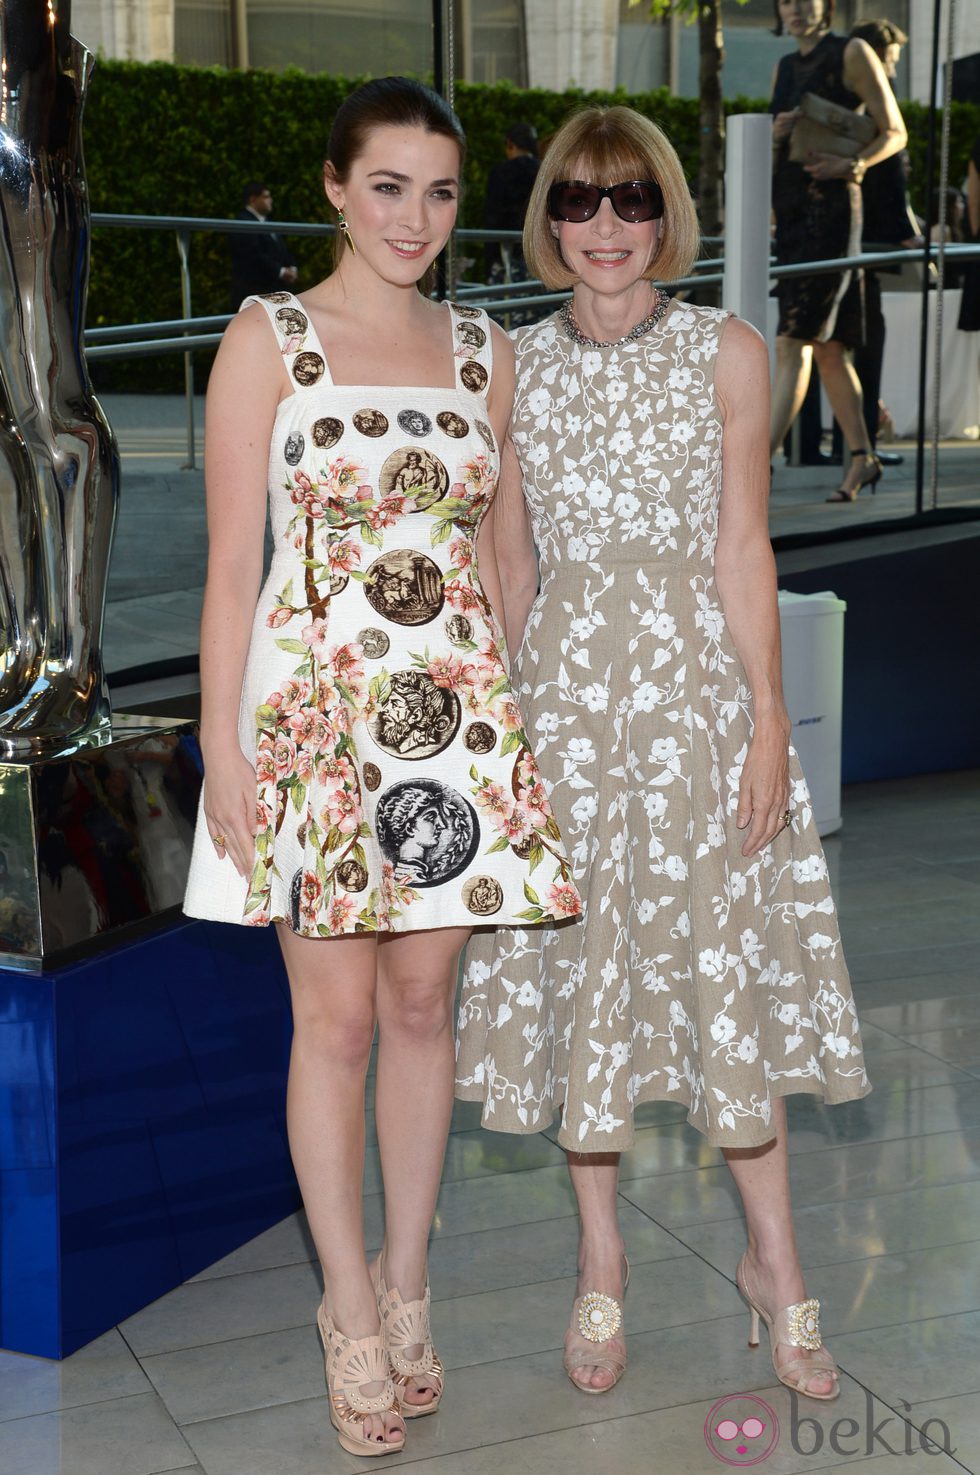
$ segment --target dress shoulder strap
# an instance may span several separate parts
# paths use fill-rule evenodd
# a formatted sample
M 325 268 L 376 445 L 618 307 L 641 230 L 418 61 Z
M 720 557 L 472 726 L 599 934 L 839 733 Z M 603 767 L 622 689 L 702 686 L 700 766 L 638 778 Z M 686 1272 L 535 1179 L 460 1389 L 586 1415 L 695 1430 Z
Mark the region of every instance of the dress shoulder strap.
M 484 310 L 449 302 L 449 307 L 452 315 L 456 387 L 485 398 L 492 380 L 493 356 L 490 318 Z
M 266 312 L 275 332 L 282 356 L 291 381 L 297 390 L 309 390 L 321 384 L 331 385 L 332 381 L 325 353 L 307 314 L 297 298 L 289 292 L 278 291 L 272 293 L 251 295 L 242 302 L 239 311 L 253 303 L 259 303 Z

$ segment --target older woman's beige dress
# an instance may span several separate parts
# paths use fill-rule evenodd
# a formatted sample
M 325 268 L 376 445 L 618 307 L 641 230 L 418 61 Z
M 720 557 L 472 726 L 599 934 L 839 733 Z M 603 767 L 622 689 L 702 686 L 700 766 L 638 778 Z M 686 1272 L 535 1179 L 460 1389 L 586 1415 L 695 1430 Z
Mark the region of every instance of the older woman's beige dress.
M 518 381 L 513 430 L 541 561 L 541 586 L 514 669 L 515 687 L 584 903 L 582 920 L 476 936 L 469 946 L 459 1018 L 457 1095 L 483 1103 L 483 1123 L 496 1130 L 528 1132 L 547 1126 L 561 1110 L 560 1144 L 583 1153 L 624 1149 L 633 1141 L 633 1107 L 652 1098 L 683 1102 L 690 1122 L 714 1144 L 742 1148 L 772 1139 L 772 1099 L 801 1091 L 834 1103 L 862 1097 L 870 1088 L 823 854 L 799 761 L 791 754 L 791 824 L 760 854 L 744 859 L 735 820 L 740 774 L 752 732 L 752 699 L 713 579 L 723 430 L 712 377 L 727 313 L 675 303 L 657 331 L 629 345 L 588 350 L 571 341 L 555 316 L 517 333 Z M 531 871 L 527 898 L 534 907 L 536 877 Z

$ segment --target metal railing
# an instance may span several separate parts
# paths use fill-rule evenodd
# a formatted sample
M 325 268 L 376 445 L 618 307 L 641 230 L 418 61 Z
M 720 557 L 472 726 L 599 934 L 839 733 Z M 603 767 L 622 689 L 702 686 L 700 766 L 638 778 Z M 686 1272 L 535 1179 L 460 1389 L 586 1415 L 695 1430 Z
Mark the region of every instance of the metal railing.
M 333 236 L 335 225 L 304 222 L 251 222 L 204 217 L 132 215 L 93 213 L 92 227 L 174 232 L 176 238 L 183 314 L 182 318 L 90 328 L 85 331 L 86 354 L 90 360 L 181 353 L 184 357 L 184 392 L 186 404 L 187 470 L 196 468 L 193 352 L 217 348 L 233 313 L 193 318 L 189 239 L 193 233 L 253 233 L 310 236 Z M 952 263 L 980 258 L 980 243 L 933 245 L 921 249 L 865 252 L 852 256 L 776 266 L 770 257 L 770 277 L 775 280 L 866 267 L 871 269 L 936 261 L 941 254 Z M 548 292 L 540 281 L 532 279 L 500 284 L 458 283 L 453 290 L 469 304 L 501 316 L 530 307 L 555 307 L 572 296 L 569 290 Z M 689 276 L 667 284 L 674 290 L 721 284 L 724 276 L 724 257 L 699 259 Z M 455 232 L 457 242 L 516 244 L 521 240 L 521 232 L 461 228 Z M 724 238 L 704 238 L 705 244 L 720 245 Z

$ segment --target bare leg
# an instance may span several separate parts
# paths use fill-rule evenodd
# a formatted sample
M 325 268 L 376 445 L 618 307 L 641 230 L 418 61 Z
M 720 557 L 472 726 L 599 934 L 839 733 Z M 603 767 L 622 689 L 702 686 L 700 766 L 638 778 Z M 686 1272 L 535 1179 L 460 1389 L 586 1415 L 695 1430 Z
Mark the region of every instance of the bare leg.
M 453 1032 L 453 1005 L 460 954 L 469 936 L 469 929 L 450 928 L 383 939 L 379 947 L 378 994 L 379 1040 L 376 1091 L 377 1127 L 386 1203 L 385 1279 L 407 1301 L 421 1298 L 426 1284 L 427 1243 L 435 1210 L 453 1104 L 455 1063 Z M 435 1397 L 431 1379 L 422 1378 L 406 1386 L 405 1401 L 422 1405 Z M 408 1348 L 408 1358 L 420 1357 L 422 1348 Z
M 838 340 L 831 340 L 825 343 L 814 343 L 813 352 L 834 414 L 841 427 L 843 438 L 851 451 L 869 450 L 871 442 L 864 418 L 861 386 L 849 354 Z M 861 458 L 854 458 L 842 484 L 849 491 L 858 488 L 865 465 Z
M 782 445 L 788 431 L 800 410 L 808 387 L 812 363 L 811 345 L 798 339 L 780 336 L 776 340 L 776 363 L 772 397 L 770 431 L 770 458 L 774 456 Z
M 805 1284 L 797 1250 L 790 1198 L 785 1102 L 778 1098 L 773 1104 L 773 1120 L 777 1135 L 775 1141 L 754 1149 L 726 1149 L 724 1154 L 740 1193 L 747 1221 L 749 1269 L 764 1304 L 772 1313 L 806 1298 Z M 809 1388 L 817 1395 L 832 1392 L 833 1380 L 829 1374 L 821 1372 L 809 1376 Z M 784 1361 L 812 1356 L 806 1350 L 794 1346 L 786 1349 Z
M 367 1266 L 363 1230 L 362 1188 L 364 1159 L 364 1087 L 375 1023 L 377 942 L 372 938 L 311 939 L 299 937 L 282 924 L 277 929 L 290 983 L 294 1027 L 287 1096 L 287 1121 L 290 1149 L 323 1274 L 325 1306 L 340 1330 L 353 1338 L 379 1335 L 380 1324 L 376 1301 Z M 404 1437 L 404 1422 L 397 1412 L 369 1415 L 363 1423 L 364 1438 L 391 1441 Z M 363 1384 L 362 1392 L 369 1398 L 382 1392 L 381 1384 Z
M 620 1154 L 579 1154 L 568 1152 L 566 1156 L 580 1215 L 577 1297 L 589 1290 L 597 1290 L 621 1302 L 623 1298 L 623 1264 L 624 1244 L 618 1220 L 617 1186 Z M 575 1368 L 573 1380 L 583 1387 L 607 1388 L 615 1381 L 612 1372 L 584 1361 Z M 581 1350 L 584 1339 L 571 1328 L 566 1335 L 566 1351 Z M 623 1338 L 617 1335 L 605 1344 L 624 1352 Z

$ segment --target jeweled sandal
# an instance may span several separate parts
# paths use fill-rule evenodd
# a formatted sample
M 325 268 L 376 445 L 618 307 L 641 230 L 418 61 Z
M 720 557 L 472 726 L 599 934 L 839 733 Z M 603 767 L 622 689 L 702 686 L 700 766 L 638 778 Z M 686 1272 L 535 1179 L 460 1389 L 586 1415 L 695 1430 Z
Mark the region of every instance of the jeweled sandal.
M 398 1408 L 404 1418 L 418 1418 L 435 1412 L 441 1399 L 445 1381 L 444 1368 L 432 1344 L 430 1326 L 430 1308 L 431 1294 L 428 1282 L 422 1299 L 405 1302 L 397 1290 L 387 1286 L 384 1276 L 382 1252 L 373 1271 L 384 1342 L 391 1365 Z M 418 1404 L 407 1401 L 404 1395 L 409 1382 L 424 1379 L 433 1391 L 433 1398 L 426 1403 Z M 406 1349 L 420 1344 L 423 1350 L 419 1358 L 408 1358 Z
M 317 1323 L 324 1348 L 330 1417 L 342 1448 L 351 1454 L 368 1457 L 385 1455 L 402 1451 L 404 1447 L 404 1432 L 398 1440 L 376 1440 L 366 1438 L 363 1432 L 364 1421 L 370 1415 L 398 1411 L 395 1388 L 390 1374 L 388 1354 L 381 1335 L 352 1340 L 338 1330 L 321 1303 L 317 1313 Z M 360 1392 L 362 1385 L 381 1382 L 382 1393 L 368 1398 Z
M 624 1340 L 620 1335 L 618 1347 L 611 1343 L 623 1327 L 623 1307 L 617 1299 L 597 1291 L 588 1291 L 573 1302 L 570 1331 L 575 1334 L 575 1341 L 571 1347 L 566 1344 L 563 1361 L 565 1371 L 573 1385 L 582 1393 L 594 1395 L 607 1393 L 614 1388 L 624 1373 L 627 1359 Z M 609 1372 L 613 1380 L 604 1387 L 583 1386 L 572 1374 L 581 1367 L 594 1367 Z M 629 1263 L 625 1256 L 624 1297 L 629 1281 Z
M 831 1354 L 823 1344 L 819 1324 L 820 1301 L 813 1297 L 780 1310 L 775 1316 L 770 1315 L 752 1294 L 746 1284 L 745 1261 L 744 1255 L 736 1268 L 736 1285 L 749 1306 L 751 1313 L 749 1347 L 759 1346 L 759 1318 L 765 1322 L 769 1334 L 771 1358 L 775 1374 L 780 1382 L 801 1395 L 822 1401 L 832 1401 L 840 1395 L 839 1372 Z M 776 1360 L 776 1351 L 779 1345 L 801 1348 L 813 1354 L 808 1358 L 796 1357 L 780 1366 Z M 812 1377 L 825 1374 L 833 1379 L 833 1388 L 827 1393 L 812 1392 L 807 1385 Z

